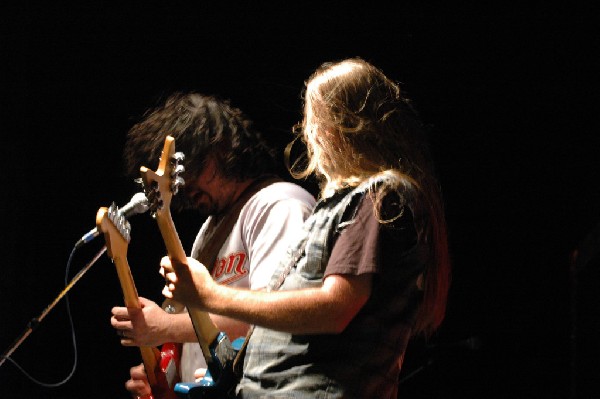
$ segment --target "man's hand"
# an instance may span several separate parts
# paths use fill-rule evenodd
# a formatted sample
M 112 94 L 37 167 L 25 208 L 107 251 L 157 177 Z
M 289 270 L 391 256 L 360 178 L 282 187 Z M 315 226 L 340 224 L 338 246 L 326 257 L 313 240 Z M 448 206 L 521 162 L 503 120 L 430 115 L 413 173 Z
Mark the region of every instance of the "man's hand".
M 158 346 L 170 340 L 167 334 L 170 315 L 154 302 L 145 298 L 139 297 L 141 308 L 114 307 L 111 311 L 112 315 L 111 320 L 111 324 L 117 331 L 123 346 Z
M 160 272 L 165 279 L 165 286 L 162 292 L 165 297 L 173 299 L 188 306 L 204 308 L 210 296 L 217 285 L 204 265 L 193 258 L 187 258 L 187 265 L 170 260 L 169 257 L 163 257 L 161 261 L 161 267 Z
M 130 379 L 126 381 L 125 386 L 126 390 L 130 392 L 134 398 L 137 397 L 143 397 L 151 394 L 151 389 L 147 379 L 143 364 L 132 367 L 130 370 Z

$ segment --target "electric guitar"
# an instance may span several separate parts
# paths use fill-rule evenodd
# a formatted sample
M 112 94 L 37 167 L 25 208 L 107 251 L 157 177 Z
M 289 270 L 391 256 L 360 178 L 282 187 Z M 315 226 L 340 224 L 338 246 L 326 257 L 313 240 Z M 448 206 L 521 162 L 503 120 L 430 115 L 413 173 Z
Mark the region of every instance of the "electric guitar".
M 217 398 L 221 399 L 232 395 L 237 381 L 232 365 L 241 342 L 237 340 L 232 344 L 226 334 L 220 331 L 212 321 L 207 313 L 197 308 L 192 304 L 185 304 L 190 317 L 201 349 L 207 365 L 207 375 L 198 383 L 180 383 L 175 385 L 175 392 L 181 398 L 192 399 Z M 170 211 L 171 199 L 184 184 L 184 180 L 179 176 L 183 171 L 183 153 L 175 153 L 175 142 L 171 136 L 167 136 L 164 145 L 157 170 L 153 171 L 141 166 L 141 174 L 145 192 L 149 202 L 151 215 L 156 219 L 168 253 L 169 257 L 183 264 L 187 264 L 187 258 L 173 222 Z M 206 264 L 212 261 L 200 259 Z
M 98 210 L 96 218 L 97 229 L 104 234 L 108 254 L 115 265 L 123 293 L 125 304 L 128 308 L 141 308 L 137 291 L 127 259 L 127 250 L 130 240 L 131 226 L 113 202 L 109 208 L 103 207 Z M 140 347 L 141 356 L 151 389 L 152 393 L 139 399 L 175 399 L 176 395 L 173 389 L 175 383 L 180 381 L 178 368 L 180 348 L 179 344 L 167 343 L 161 347 L 160 354 L 157 348 L 145 346 Z

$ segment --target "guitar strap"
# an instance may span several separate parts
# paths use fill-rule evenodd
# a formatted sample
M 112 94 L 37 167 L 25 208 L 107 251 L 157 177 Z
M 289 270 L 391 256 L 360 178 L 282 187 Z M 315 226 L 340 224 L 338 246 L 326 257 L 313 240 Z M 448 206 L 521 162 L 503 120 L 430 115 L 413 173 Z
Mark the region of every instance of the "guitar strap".
M 205 265 L 211 273 L 215 264 L 218 253 L 226 239 L 231 232 L 234 225 L 238 219 L 241 210 L 249 198 L 262 189 L 276 182 L 282 181 L 281 178 L 274 176 L 267 176 L 257 179 L 248 186 L 240 195 L 228 212 L 218 217 L 214 216 L 210 216 L 206 222 L 207 226 L 202 242 L 195 248 L 191 256 Z

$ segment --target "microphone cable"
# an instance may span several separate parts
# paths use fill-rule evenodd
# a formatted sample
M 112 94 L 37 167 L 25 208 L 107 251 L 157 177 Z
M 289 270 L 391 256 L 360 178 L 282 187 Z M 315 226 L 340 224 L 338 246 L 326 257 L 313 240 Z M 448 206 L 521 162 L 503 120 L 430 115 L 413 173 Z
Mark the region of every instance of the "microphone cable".
M 106 244 L 99 250 L 89 263 L 84 266 L 73 278 L 69 283 L 68 279 L 71 263 L 78 246 L 76 244 L 72 250 L 68 259 L 65 274 L 65 287 L 52 303 L 37 317 L 33 318 L 28 324 L 27 328 L 0 360 L 0 367 L 6 359 L 9 361 L 28 378 L 33 382 L 41 386 L 51 388 L 62 386 L 72 378 L 76 370 L 78 362 L 78 357 L 76 335 L 68 297 L 67 293 L 75 284 L 107 250 Z M 12 358 L 10 356 L 18 347 L 34 330 L 64 296 L 67 310 L 68 319 L 71 330 L 71 336 L 73 348 L 73 364 L 70 372 L 63 380 L 53 383 L 49 383 L 38 380 L 30 374 Z
M 106 244 L 94 256 L 91 261 L 80 270 L 69 283 L 68 277 L 71 265 L 74 255 L 79 248 L 85 244 L 91 241 L 100 234 L 96 227 L 79 239 L 76 243 L 71 251 L 67 262 L 64 281 L 65 287 L 52 303 L 37 317 L 31 319 L 25 331 L 17 338 L 13 344 L 0 359 L 0 368 L 7 359 L 29 379 L 40 386 L 47 387 L 57 387 L 63 385 L 71 379 L 74 374 L 77 367 L 78 357 L 76 337 L 74 325 L 67 293 L 75 284 L 107 250 Z M 71 333 L 74 355 L 73 365 L 68 376 L 61 381 L 54 383 L 47 383 L 40 381 L 32 376 L 10 356 L 20 345 L 26 339 L 63 297 L 65 298 L 68 319 L 71 329 Z M 149 208 L 148 201 L 143 191 L 133 195 L 130 201 L 119 210 L 126 217 L 146 212 Z

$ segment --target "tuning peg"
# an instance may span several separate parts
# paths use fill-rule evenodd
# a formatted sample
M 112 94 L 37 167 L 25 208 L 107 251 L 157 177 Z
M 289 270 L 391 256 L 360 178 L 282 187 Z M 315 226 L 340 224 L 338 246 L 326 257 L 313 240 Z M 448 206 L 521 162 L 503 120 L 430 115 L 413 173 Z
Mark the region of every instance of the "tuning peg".
M 182 152 L 177 152 L 173 154 L 172 158 L 172 162 L 175 164 L 179 164 L 184 161 L 185 157 L 184 153 Z
M 113 224 L 126 241 L 129 242 L 131 238 L 131 226 L 125 217 L 120 211 L 116 204 L 113 202 L 107 211 L 107 217 Z
M 174 196 L 175 195 L 178 193 L 179 189 L 185 186 L 185 182 L 183 178 L 179 176 L 177 176 L 172 180 L 171 189 L 171 190 Z
M 177 164 L 176 164 L 172 170 L 171 176 L 174 177 L 183 174 L 184 170 L 185 172 L 185 168 L 183 165 Z

